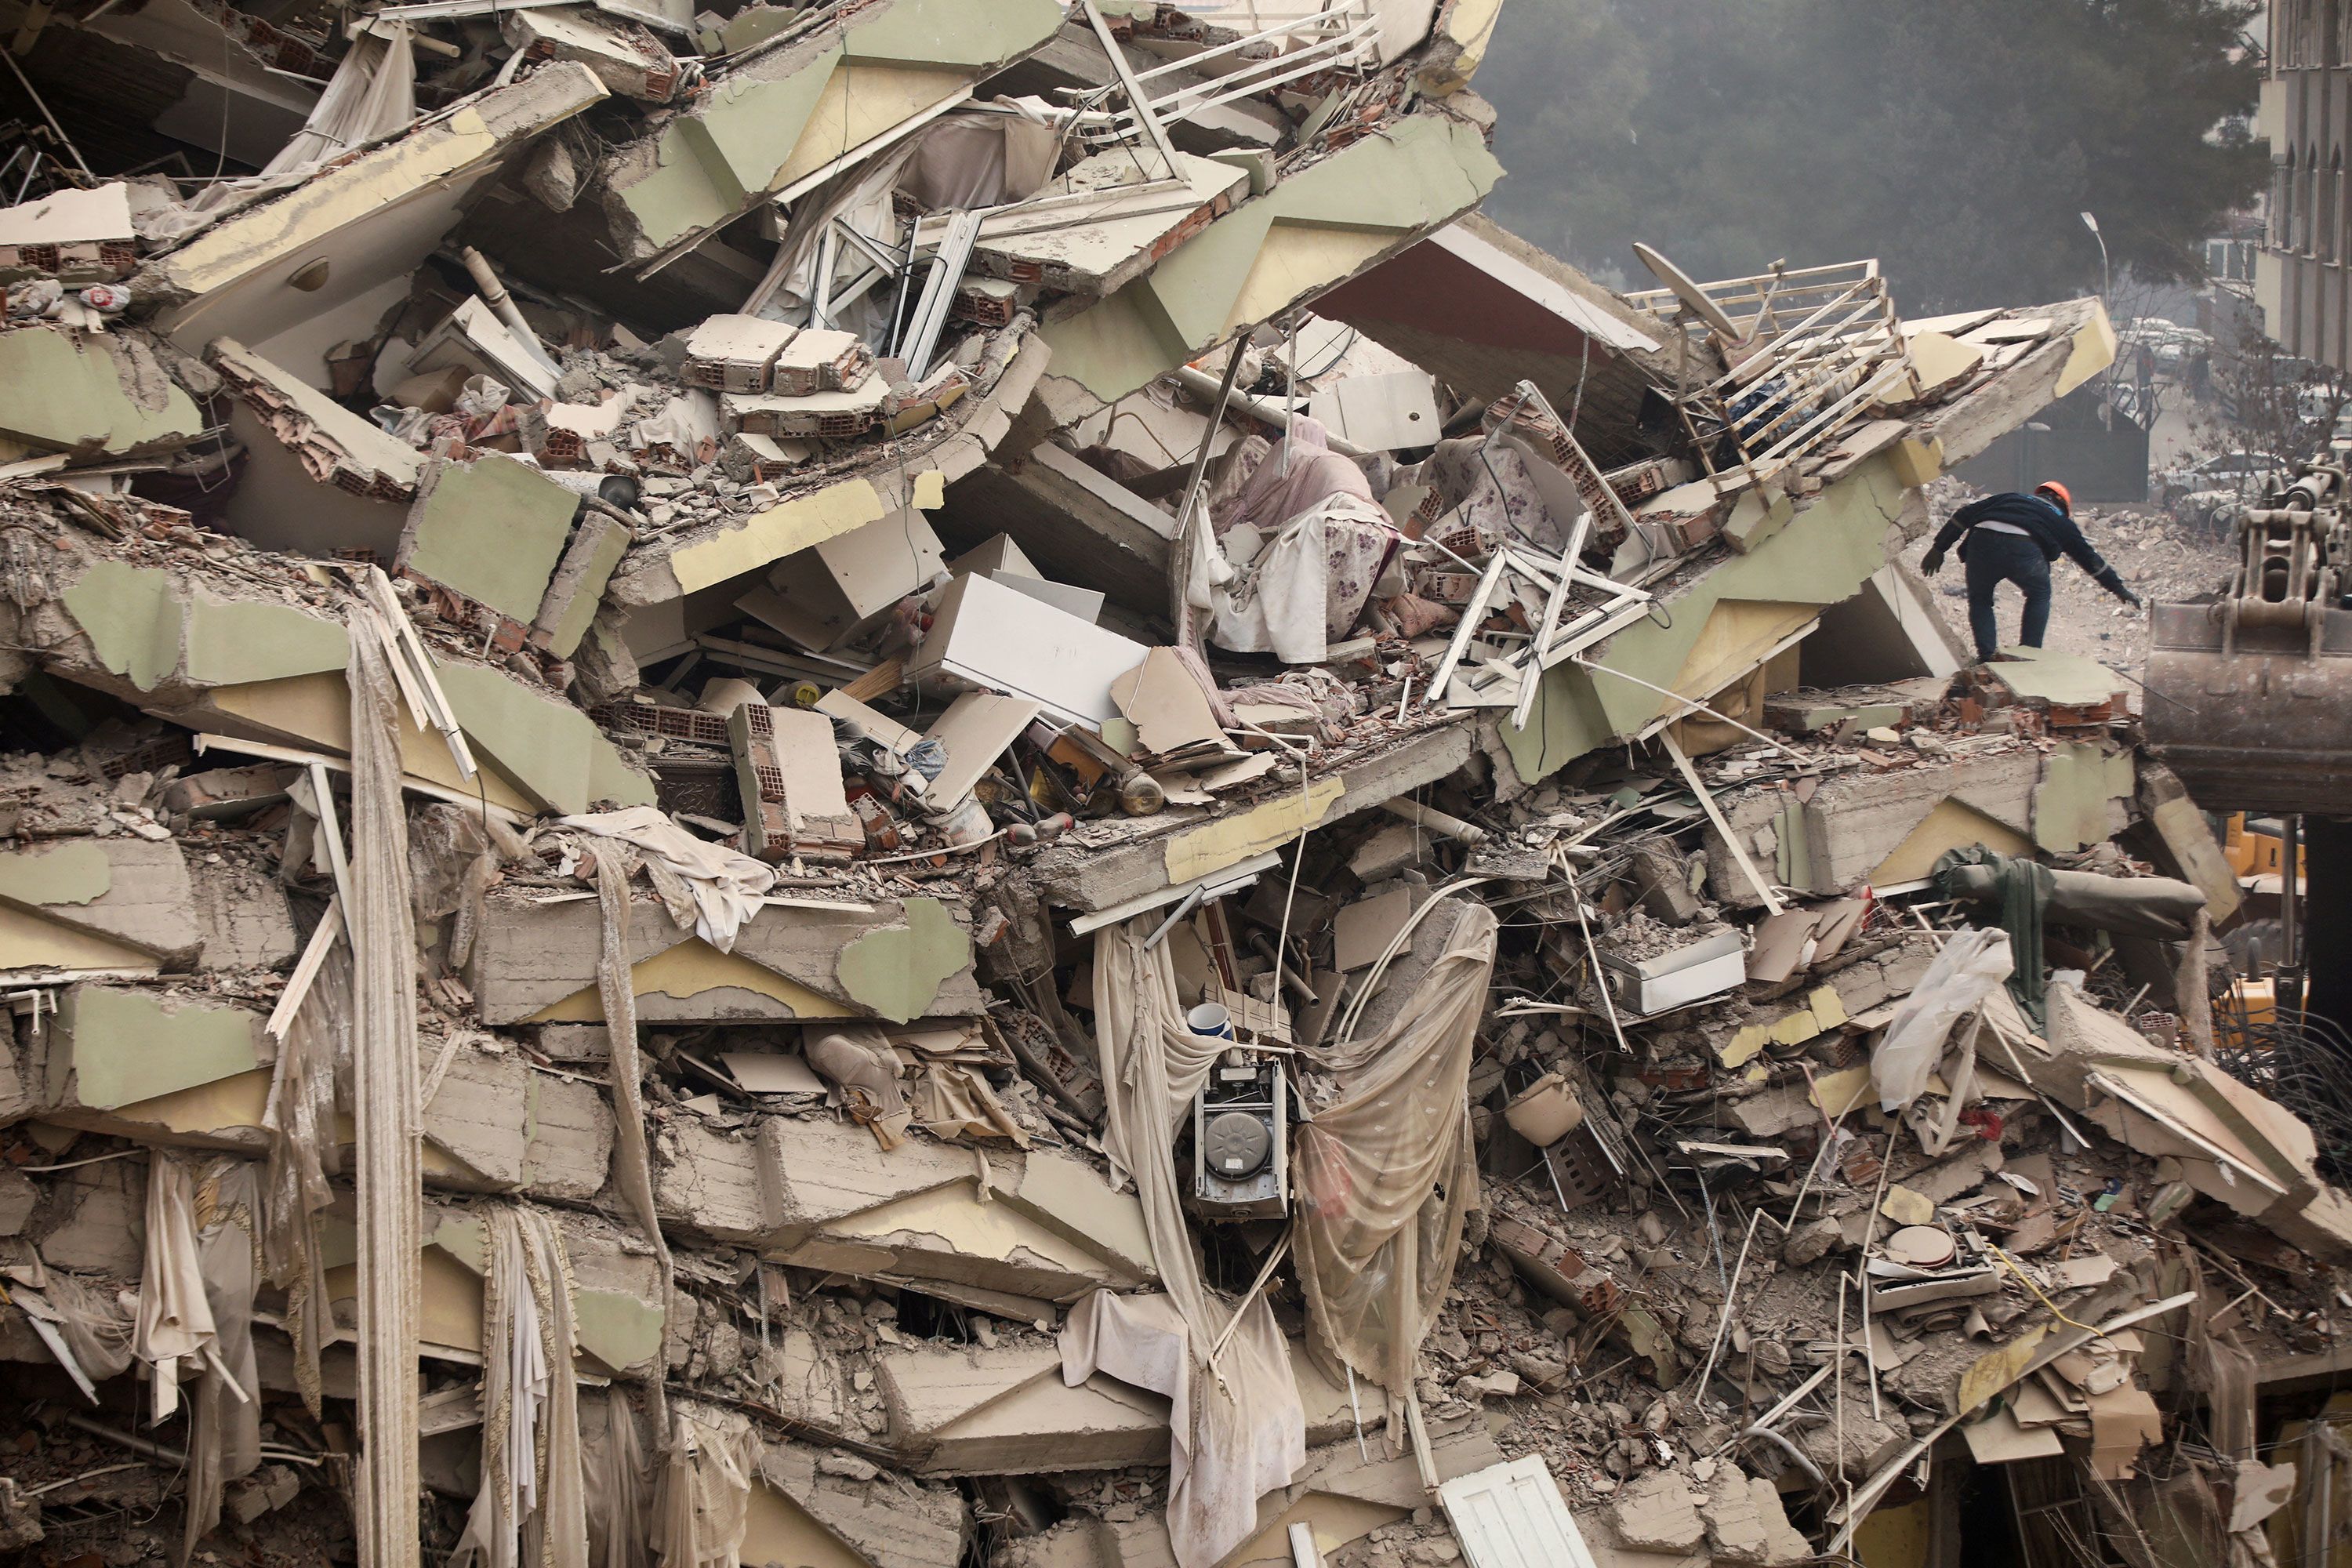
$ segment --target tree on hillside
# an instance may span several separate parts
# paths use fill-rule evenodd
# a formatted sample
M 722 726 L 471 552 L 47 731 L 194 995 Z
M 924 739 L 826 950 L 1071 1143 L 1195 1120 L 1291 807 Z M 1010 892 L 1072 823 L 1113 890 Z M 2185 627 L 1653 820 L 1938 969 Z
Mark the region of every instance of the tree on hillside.
M 2234 0 L 1514 0 L 1505 6 L 1477 86 L 1501 110 L 1496 148 L 1510 174 L 1490 205 L 1498 220 L 1587 267 L 1650 286 L 1627 247 L 1643 238 L 1700 277 L 1742 276 L 1783 257 L 1794 267 L 1878 256 L 1908 313 L 2059 299 L 2099 286 L 2099 250 L 2077 215 L 2096 212 L 2116 268 L 2151 281 L 2200 279 L 2202 241 L 2268 177 L 2267 150 L 2244 131 L 2261 72 L 2242 32 L 2255 7 Z

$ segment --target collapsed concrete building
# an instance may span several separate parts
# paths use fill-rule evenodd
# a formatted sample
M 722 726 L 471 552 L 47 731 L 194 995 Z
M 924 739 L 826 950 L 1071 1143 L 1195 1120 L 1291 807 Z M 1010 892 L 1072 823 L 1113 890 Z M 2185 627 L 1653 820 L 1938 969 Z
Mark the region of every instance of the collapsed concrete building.
M 12 10 L 27 120 L 0 226 L 0 1350 L 23 1396 L 0 1436 L 0 1542 L 37 1562 L 189 1559 L 992 1568 L 1546 1563 L 1956 1564 L 1964 1512 L 2028 1562 L 2213 1562 L 2321 1539 L 2348 1514 L 2324 1404 L 2352 1227 L 2333 1161 L 2212 1003 L 2246 894 L 2195 804 L 2139 748 L 2127 691 L 2095 663 L 2050 655 L 1975 668 L 1897 552 L 1929 525 L 1928 484 L 2106 366 L 2115 340 L 2095 300 L 1904 322 L 1872 263 L 1613 293 L 1475 216 L 1499 174 L 1472 86 L 1493 3 L 838 0 L 804 6 L 436 0 L 359 15 L 152 1 Z

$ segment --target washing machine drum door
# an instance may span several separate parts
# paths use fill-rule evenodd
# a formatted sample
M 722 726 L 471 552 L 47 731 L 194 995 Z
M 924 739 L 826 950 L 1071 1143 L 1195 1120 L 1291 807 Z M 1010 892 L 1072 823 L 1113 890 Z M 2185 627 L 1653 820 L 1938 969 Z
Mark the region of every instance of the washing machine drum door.
M 1272 1157 L 1272 1139 L 1268 1129 L 1259 1116 L 1238 1110 L 1226 1110 L 1209 1118 L 1203 1130 L 1202 1153 L 1208 1172 L 1226 1182 L 1246 1179 L 1263 1169 Z

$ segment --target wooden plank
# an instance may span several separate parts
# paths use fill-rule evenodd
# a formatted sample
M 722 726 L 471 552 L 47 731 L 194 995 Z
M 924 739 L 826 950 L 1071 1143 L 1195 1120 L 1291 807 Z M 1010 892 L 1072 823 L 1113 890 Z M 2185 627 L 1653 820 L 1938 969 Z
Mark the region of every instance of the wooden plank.
M 1746 877 L 1770 915 L 1780 914 L 1785 907 L 1767 880 L 1763 879 L 1685 754 L 1670 733 L 1661 732 L 1661 742 Z

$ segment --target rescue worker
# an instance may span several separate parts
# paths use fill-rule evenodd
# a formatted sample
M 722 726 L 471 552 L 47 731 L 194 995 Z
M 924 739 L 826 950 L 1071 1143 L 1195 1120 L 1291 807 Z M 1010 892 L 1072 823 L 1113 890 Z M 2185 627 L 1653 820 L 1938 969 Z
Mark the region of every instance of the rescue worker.
M 2103 587 L 2136 608 L 2143 603 L 2087 541 L 2071 517 L 2071 493 L 2055 480 L 2040 485 L 2032 495 L 2006 492 L 1987 497 L 1961 508 L 1942 526 L 1921 564 L 1933 576 L 1956 540 L 1966 569 L 1970 626 L 1979 662 L 1991 660 L 2000 650 L 1995 616 L 1995 592 L 2001 581 L 2015 583 L 2024 598 L 2020 644 L 2041 647 L 2048 621 L 2052 588 L 2051 565 L 2062 552 L 2071 557 Z

